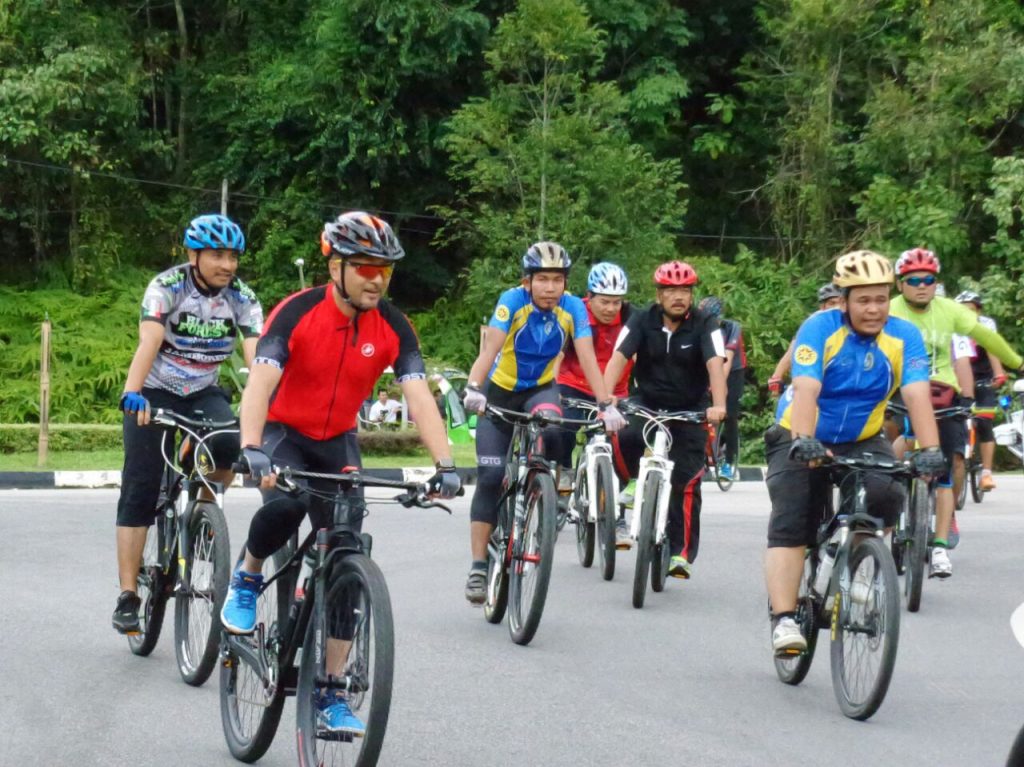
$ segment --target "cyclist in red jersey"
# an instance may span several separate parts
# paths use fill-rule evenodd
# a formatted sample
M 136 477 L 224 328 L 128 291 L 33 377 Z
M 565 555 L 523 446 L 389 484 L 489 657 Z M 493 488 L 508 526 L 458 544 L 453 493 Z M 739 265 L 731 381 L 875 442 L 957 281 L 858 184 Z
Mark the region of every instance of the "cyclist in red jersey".
M 461 485 L 452 459 L 446 432 L 428 385 L 417 338 L 406 317 L 383 298 L 395 265 L 405 254 L 387 222 L 363 212 L 349 212 L 326 224 L 321 239 L 321 250 L 328 259 L 331 281 L 325 286 L 311 288 L 288 297 L 271 313 L 257 347 L 256 356 L 242 399 L 241 426 L 242 459 L 252 477 L 259 480 L 265 503 L 251 520 L 244 558 L 235 572 L 220 617 L 226 630 L 236 633 L 251 633 L 256 625 L 256 600 L 262 584 L 261 565 L 296 532 L 307 512 L 315 529 L 330 523 L 331 504 L 305 495 L 299 500 L 277 491 L 271 464 L 332 474 L 361 464 L 356 435 L 357 413 L 384 370 L 392 366 L 423 441 L 436 462 L 437 473 L 428 481 L 431 495 L 454 498 Z M 324 695 L 318 701 L 325 728 L 361 736 L 364 724 L 352 714 L 343 695 Z M 327 649 L 329 667 L 340 674 L 351 643 L 351 637 L 329 637 Z M 312 481 L 309 486 L 334 493 L 334 484 Z M 362 518 L 349 520 L 357 530 Z

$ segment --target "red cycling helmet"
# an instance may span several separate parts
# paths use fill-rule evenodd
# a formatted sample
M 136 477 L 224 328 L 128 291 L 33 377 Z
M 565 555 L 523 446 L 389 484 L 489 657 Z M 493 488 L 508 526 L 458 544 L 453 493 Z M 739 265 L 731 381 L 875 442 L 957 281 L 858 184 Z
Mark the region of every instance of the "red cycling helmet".
M 940 272 L 940 262 L 933 252 L 923 248 L 916 248 L 902 252 L 895 265 L 896 274 L 901 277 L 909 273 L 921 271 L 936 274 Z
M 684 286 L 692 286 L 698 284 L 698 275 L 692 266 L 684 262 L 672 261 L 659 266 L 654 273 L 654 283 L 661 287 Z

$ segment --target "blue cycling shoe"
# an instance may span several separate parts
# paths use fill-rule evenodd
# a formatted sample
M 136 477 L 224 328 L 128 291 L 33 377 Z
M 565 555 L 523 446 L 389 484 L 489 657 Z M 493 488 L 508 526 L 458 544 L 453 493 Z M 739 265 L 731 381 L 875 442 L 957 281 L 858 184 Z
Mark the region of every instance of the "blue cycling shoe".
M 324 695 L 317 688 L 314 692 L 317 697 L 318 724 L 326 730 L 333 733 L 345 733 L 357 737 L 362 737 L 365 733 L 365 725 L 358 717 L 353 714 L 347 702 L 343 697 L 337 696 Z
M 234 573 L 220 615 L 222 626 L 230 632 L 237 634 L 249 634 L 254 631 L 256 623 L 256 602 L 263 583 L 263 575 L 244 572 L 239 566 Z

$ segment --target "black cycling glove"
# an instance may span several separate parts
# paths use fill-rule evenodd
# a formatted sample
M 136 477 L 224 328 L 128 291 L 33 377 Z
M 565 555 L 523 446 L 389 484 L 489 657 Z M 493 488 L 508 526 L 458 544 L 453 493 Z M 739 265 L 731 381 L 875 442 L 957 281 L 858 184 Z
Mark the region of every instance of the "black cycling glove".
M 827 457 L 827 452 L 825 447 L 817 438 L 801 436 L 793 440 L 788 455 L 789 459 L 803 463 L 807 463 L 817 460 L 821 460 Z
M 272 468 L 270 458 L 258 447 L 247 446 L 243 448 L 241 453 L 240 462 L 246 464 L 247 468 L 247 473 L 255 480 L 259 480 L 272 473 Z
M 946 473 L 948 469 L 946 461 L 939 447 L 931 447 L 920 450 L 912 458 L 912 463 L 915 469 L 921 474 L 935 476 L 941 475 Z
M 438 496 L 443 499 L 450 499 L 455 498 L 462 486 L 461 480 L 457 472 L 453 469 L 444 469 L 436 472 L 426 483 L 427 491 L 428 495 L 434 496 Z

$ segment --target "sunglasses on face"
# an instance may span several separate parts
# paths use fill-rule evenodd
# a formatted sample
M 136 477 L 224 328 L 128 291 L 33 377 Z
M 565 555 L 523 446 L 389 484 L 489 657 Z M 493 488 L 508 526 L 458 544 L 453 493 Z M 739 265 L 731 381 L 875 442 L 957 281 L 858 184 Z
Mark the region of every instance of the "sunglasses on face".
M 918 276 L 905 278 L 904 282 L 912 287 L 931 286 L 937 282 L 937 278 L 935 276 L 929 275 L 922 277 Z
M 380 275 L 386 280 L 390 278 L 394 269 L 393 265 L 379 265 L 360 262 L 348 261 L 347 263 L 351 266 L 358 275 L 366 279 L 373 279 Z

